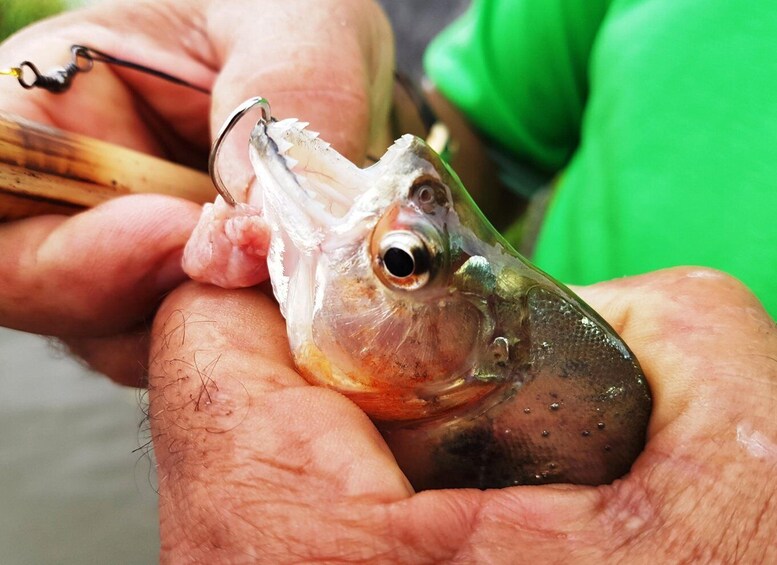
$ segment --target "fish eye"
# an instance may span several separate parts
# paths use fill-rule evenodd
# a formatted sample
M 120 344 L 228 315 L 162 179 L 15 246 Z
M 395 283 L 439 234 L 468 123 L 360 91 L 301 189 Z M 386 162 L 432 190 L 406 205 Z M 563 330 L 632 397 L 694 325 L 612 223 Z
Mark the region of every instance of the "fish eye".
M 408 231 L 393 231 L 385 235 L 380 241 L 377 259 L 385 282 L 393 286 L 405 289 L 415 289 L 428 283 L 431 259 L 429 250 L 424 241 L 417 235 Z

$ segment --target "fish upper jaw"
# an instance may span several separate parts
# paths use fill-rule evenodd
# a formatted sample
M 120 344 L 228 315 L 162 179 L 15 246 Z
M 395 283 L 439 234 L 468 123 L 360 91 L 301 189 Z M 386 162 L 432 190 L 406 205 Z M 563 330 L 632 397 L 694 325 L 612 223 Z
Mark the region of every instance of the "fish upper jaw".
M 252 133 L 250 143 L 250 158 L 261 188 L 264 209 L 267 216 L 275 219 L 277 226 L 287 232 L 299 250 L 305 250 L 320 244 L 325 235 L 344 222 L 355 201 L 368 188 L 370 175 L 366 170 L 356 166 L 319 138 L 317 132 L 306 129 L 308 124 L 293 118 L 275 122 L 259 122 Z
M 321 239 L 321 232 L 343 231 L 348 230 L 403 196 L 402 192 L 410 182 L 406 178 L 417 174 L 418 160 L 415 156 L 423 142 L 411 135 L 406 135 L 395 141 L 379 161 L 367 168 L 359 167 L 340 154 L 328 143 L 320 139 L 318 133 L 307 129 L 308 124 L 293 118 L 272 122 L 260 121 L 253 130 L 250 139 L 250 159 L 260 186 L 265 214 L 278 217 L 278 222 L 299 235 L 295 240 L 302 248 L 306 247 L 304 237 L 317 244 Z

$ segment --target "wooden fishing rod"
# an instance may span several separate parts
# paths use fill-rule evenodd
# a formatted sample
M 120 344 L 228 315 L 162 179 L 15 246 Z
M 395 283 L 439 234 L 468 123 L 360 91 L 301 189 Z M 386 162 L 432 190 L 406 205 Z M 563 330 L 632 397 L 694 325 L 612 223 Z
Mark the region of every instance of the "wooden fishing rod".
M 0 222 L 48 213 L 71 214 L 118 196 L 139 193 L 154 193 L 172 195 L 201 203 L 214 200 L 215 190 L 209 176 L 201 172 L 126 148 L 40 124 L 11 114 L 0 112 Z M 77 44 L 71 46 L 71 62 L 43 74 L 34 63 L 27 61 L 0 71 L 0 75 L 12 77 L 25 89 L 41 89 L 57 94 L 65 93 L 77 76 L 91 71 L 95 62 L 128 68 L 207 94 L 208 90 L 162 71 L 119 58 L 93 48 Z
M 208 174 L 130 149 L 40 124 L 11 114 L 0 112 L 0 222 L 43 214 L 71 214 L 121 195 L 144 193 L 166 194 L 183 198 L 199 203 L 209 202 L 215 198 L 216 192 Z

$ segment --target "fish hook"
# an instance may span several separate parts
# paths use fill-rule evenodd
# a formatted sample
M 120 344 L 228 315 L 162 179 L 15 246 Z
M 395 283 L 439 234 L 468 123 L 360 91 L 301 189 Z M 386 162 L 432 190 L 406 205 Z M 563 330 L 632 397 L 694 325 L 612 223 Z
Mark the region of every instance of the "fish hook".
M 240 104 L 228 117 L 218 132 L 211 147 L 208 163 L 208 170 L 212 181 L 218 192 L 229 205 L 234 207 L 237 202 L 226 187 L 223 181 L 216 165 L 216 161 L 218 157 L 225 138 L 246 113 L 258 105 L 262 112 L 262 117 L 258 120 L 266 122 L 271 120 L 271 111 L 269 102 L 264 97 L 253 97 Z

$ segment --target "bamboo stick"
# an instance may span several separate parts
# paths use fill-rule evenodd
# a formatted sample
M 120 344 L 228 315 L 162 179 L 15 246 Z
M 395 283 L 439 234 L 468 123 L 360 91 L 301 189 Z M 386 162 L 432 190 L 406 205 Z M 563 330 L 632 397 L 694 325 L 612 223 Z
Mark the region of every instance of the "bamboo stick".
M 71 214 L 118 196 L 136 193 L 154 193 L 172 195 L 200 203 L 211 201 L 216 197 L 216 192 L 207 174 L 145 154 L 105 142 L 42 125 L 11 114 L 0 112 L 0 222 L 48 213 Z

